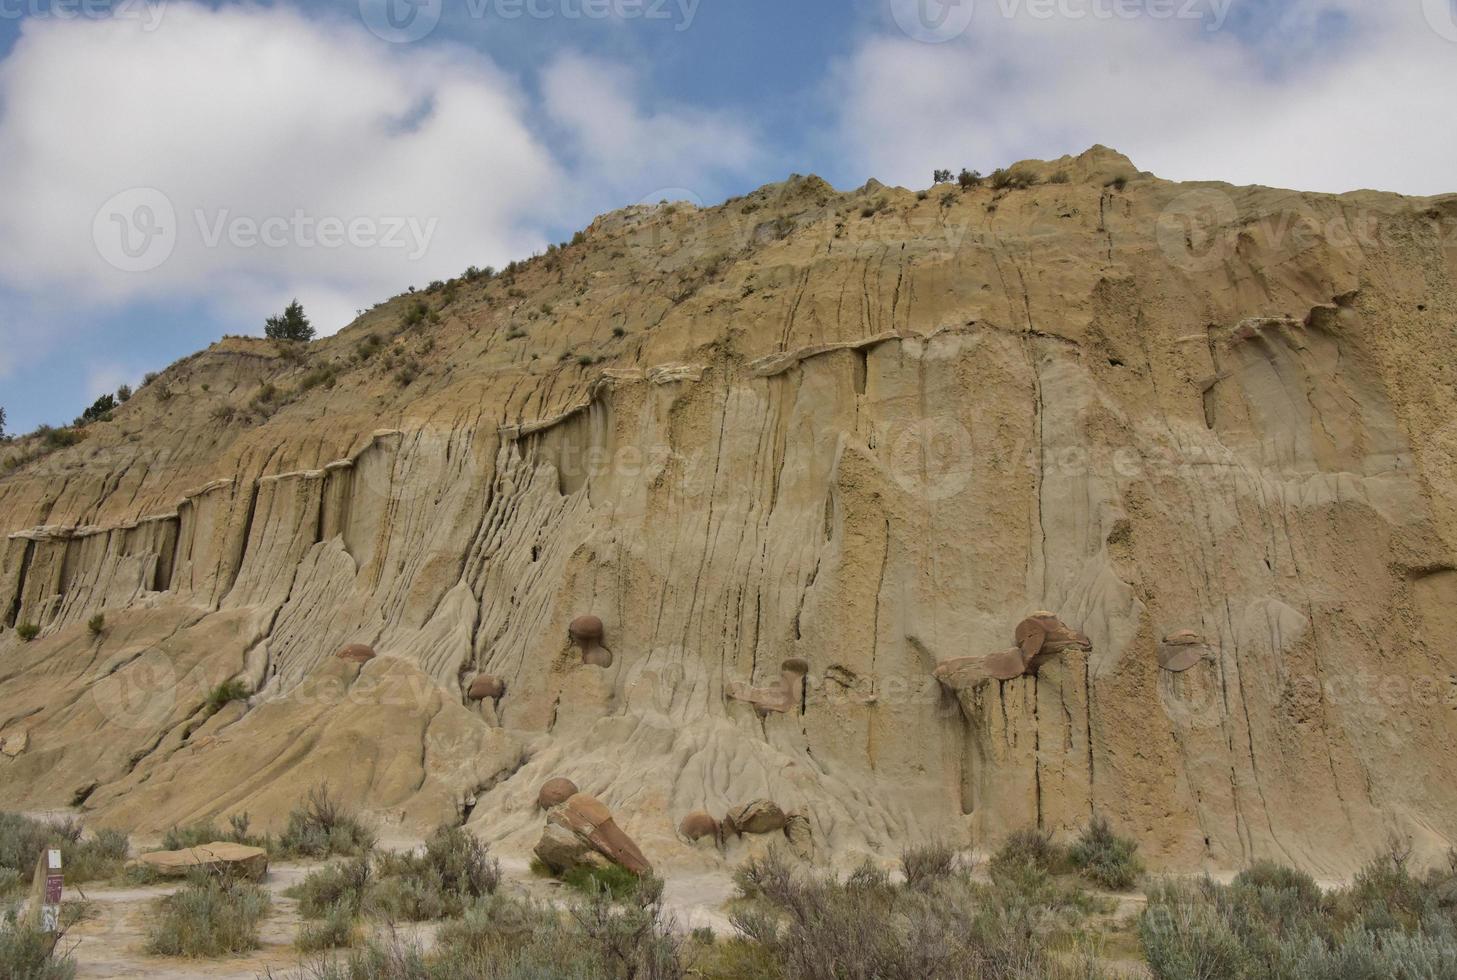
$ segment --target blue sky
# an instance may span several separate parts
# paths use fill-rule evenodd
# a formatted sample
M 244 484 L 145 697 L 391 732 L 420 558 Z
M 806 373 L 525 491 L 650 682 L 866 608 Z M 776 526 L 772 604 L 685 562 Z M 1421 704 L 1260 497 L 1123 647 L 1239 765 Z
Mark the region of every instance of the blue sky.
M 170 0 L 0 0 L 0 399 L 13 433 L 68 421 L 95 397 L 229 333 L 260 333 L 263 318 L 297 295 L 325 334 L 345 325 L 355 312 L 410 285 L 527 255 L 616 207 L 671 195 L 710 204 L 794 172 L 818 174 L 845 189 L 870 178 L 924 187 L 934 166 L 991 168 L 1027 156 L 1052 157 L 1105 142 L 1156 174 L 1334 191 L 1371 187 L 1426 194 L 1457 190 L 1457 137 L 1447 123 L 1457 82 L 1457 14 L 1450 0 L 916 0 L 346 0 L 325 3 L 207 4 Z

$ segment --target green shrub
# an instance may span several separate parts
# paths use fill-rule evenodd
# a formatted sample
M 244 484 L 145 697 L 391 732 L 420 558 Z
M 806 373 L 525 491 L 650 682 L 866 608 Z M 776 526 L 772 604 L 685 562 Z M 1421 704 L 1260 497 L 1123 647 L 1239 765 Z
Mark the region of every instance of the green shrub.
M 93 616 L 88 620 L 87 627 L 91 635 L 98 636 L 102 634 L 105 630 L 106 622 L 104 614 L 98 613 Z
M 368 855 L 362 855 L 344 862 L 325 866 L 310 873 L 299 883 L 286 890 L 288 897 L 298 898 L 300 915 L 307 919 L 325 918 L 339 909 L 345 909 L 351 917 L 359 915 L 363 910 L 366 894 L 371 883 L 371 867 Z
M 963 169 L 958 176 L 958 185 L 964 190 L 980 187 L 983 182 L 983 178 L 980 172 L 975 170 Z
M 293 341 L 306 343 L 314 338 L 315 332 L 298 301 L 294 299 L 285 309 L 283 314 L 268 317 L 265 322 L 265 336 L 271 340 Z
M 355 358 L 360 361 L 367 361 L 379 352 L 384 346 L 384 341 L 378 334 L 370 333 L 357 343 L 355 349 Z
M 1418 877 L 1408 869 L 1409 852 L 1391 847 L 1363 868 L 1349 888 L 1323 895 L 1307 874 L 1262 862 L 1239 875 L 1227 886 L 1210 882 L 1156 884 L 1151 890 L 1137 930 L 1155 980 L 1207 977 L 1259 980 L 1269 977 L 1293 980 L 1342 980 L 1346 978 L 1442 978 L 1457 975 L 1457 911 L 1452 900 L 1453 869 L 1438 869 Z
M 1039 182 L 1036 175 L 1027 170 L 1013 168 L 1009 169 L 999 168 L 992 173 L 989 179 L 990 185 L 994 190 L 1015 190 L 1030 187 Z
M 202 821 L 184 827 L 174 826 L 167 830 L 162 839 L 161 850 L 170 851 L 185 849 L 224 840 L 226 835 L 211 821 Z
M 74 819 L 42 821 L 11 813 L 0 813 L 0 871 L 7 869 L 14 873 L 11 885 L 22 885 L 29 882 L 42 852 L 49 847 L 60 847 L 67 881 L 82 882 L 112 878 L 120 873 L 129 852 L 129 842 L 126 835 L 113 830 L 103 830 L 88 838 L 83 837 L 83 826 Z M 0 882 L 0 894 L 6 890 L 4 882 Z
M 1270 861 L 1260 861 L 1236 875 L 1232 883 L 1236 888 L 1265 889 L 1293 893 L 1297 900 L 1313 909 L 1319 908 L 1322 900 L 1322 893 L 1312 877 L 1304 872 L 1289 868 Z
M 15 627 L 16 632 L 20 639 L 25 642 L 29 642 L 35 639 L 40 633 L 40 627 L 33 623 L 27 622 L 19 625 Z
M 967 874 L 927 878 L 917 886 L 892 884 L 881 870 L 865 865 L 843 881 L 792 871 L 782 859 L 765 856 L 735 874 L 741 890 L 730 917 L 739 933 L 768 953 L 789 980 L 823 980 L 936 977 L 951 980 L 1016 980 L 1069 976 L 1066 948 L 1078 940 L 1073 929 L 1082 917 L 1079 901 L 1063 902 L 1066 893 L 1053 887 L 1045 872 L 1025 862 L 1015 866 L 1024 874 L 1037 877 L 1041 888 L 1058 904 L 1047 904 L 1030 892 L 974 882 Z M 1078 974 L 1087 977 L 1103 976 L 1094 966 Z
M 285 829 L 278 842 L 281 856 L 321 859 L 332 856 L 352 856 L 369 852 L 377 842 L 374 833 L 365 827 L 357 816 L 332 797 L 326 783 L 311 789 L 304 802 L 290 812 Z
M 402 326 L 408 328 L 418 326 L 426 320 L 430 312 L 429 307 L 423 299 L 415 299 L 407 308 L 401 320 Z
M 228 703 L 241 700 L 246 700 L 250 692 L 240 679 L 229 679 L 219 684 L 208 693 L 205 701 L 205 705 L 209 713 L 215 713 Z
M 1062 872 L 1069 861 L 1066 850 L 1053 842 L 1051 833 L 1037 828 L 1026 828 L 1012 832 L 992 857 L 989 863 L 989 870 L 994 880 L 1004 874 L 1015 872 L 1024 866 L 1028 866 L 1051 873 Z
M 63 867 L 67 881 L 74 883 L 111 879 L 117 877 L 123 869 L 130 851 L 130 843 L 126 834 L 112 829 L 103 829 L 96 832 L 94 836 L 77 840 L 62 848 Z
M 616 865 L 603 868 L 582 866 L 572 869 L 562 879 L 567 886 L 585 895 L 604 893 L 616 899 L 624 899 L 634 894 L 639 885 L 638 877 L 631 872 Z
M 1103 887 L 1115 890 L 1125 890 L 1131 888 L 1142 874 L 1142 864 L 1137 855 L 1136 841 L 1115 834 L 1106 820 L 1096 815 L 1069 850 L 1069 859 L 1085 878 Z
M 0 918 L 0 976 L 10 980 L 71 980 L 76 974 L 76 966 L 62 945 L 53 941 L 53 937 L 18 922 L 13 911 Z
M 178 850 L 223 841 L 272 850 L 272 841 L 266 837 L 256 837 L 249 834 L 250 819 L 246 812 L 229 816 L 230 830 L 222 830 L 212 821 L 202 821 L 183 827 L 175 825 L 164 834 L 160 850 Z
M 343 904 L 327 910 L 321 921 L 301 923 L 295 943 L 299 952 L 312 952 L 352 946 L 356 938 L 355 919 L 358 913 Z
M 42 426 L 36 432 L 42 436 L 42 442 L 47 450 L 56 450 L 76 445 L 84 439 L 84 435 L 73 428 L 52 428 L 48 426 Z
M 153 954 L 195 958 L 220 956 L 247 952 L 258 947 L 258 924 L 269 909 L 268 894 L 257 886 L 238 879 L 222 876 L 198 875 L 173 894 L 159 899 L 155 920 L 148 931 L 146 950 Z
M 947 843 L 937 841 L 922 846 L 906 848 L 902 853 L 901 862 L 907 885 L 913 888 L 925 886 L 933 882 L 953 876 L 958 872 L 957 850 Z
M 355 915 L 365 912 L 378 914 L 392 921 L 428 921 L 458 916 L 468 907 L 494 893 L 500 882 L 500 868 L 483 843 L 460 827 L 441 827 L 429 837 L 422 854 L 382 852 L 373 856 L 365 852 L 350 861 L 316 870 L 288 892 L 299 900 L 300 914 L 307 918 L 319 918 L 342 906 Z
M 333 366 L 319 366 L 310 370 L 301 377 L 298 384 L 298 390 L 301 392 L 310 390 L 321 385 L 331 389 L 337 381 L 337 374 Z

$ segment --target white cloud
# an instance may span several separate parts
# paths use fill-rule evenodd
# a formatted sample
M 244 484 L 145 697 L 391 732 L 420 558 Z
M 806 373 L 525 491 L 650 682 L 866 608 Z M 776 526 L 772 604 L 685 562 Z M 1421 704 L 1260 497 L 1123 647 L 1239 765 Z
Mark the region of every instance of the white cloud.
M 1230 29 L 1206 31 L 1217 20 L 1211 7 L 1202 23 L 1149 17 L 1033 16 L 1034 0 L 979 2 L 971 28 L 953 42 L 924 45 L 898 34 L 869 37 L 839 67 L 835 80 L 844 100 L 837 136 L 847 154 L 880 179 L 921 186 L 934 167 L 969 165 L 984 169 L 1029 156 L 1055 156 L 1101 142 L 1125 152 L 1140 166 L 1172 179 L 1213 179 L 1330 191 L 1370 187 L 1431 194 L 1457 190 L 1457 132 L 1444 124 L 1457 83 L 1457 46 L 1427 23 L 1420 0 L 1376 5 L 1345 0 L 1293 0 L 1279 12 L 1262 41 L 1246 43 Z M 1331 14 L 1348 18 L 1349 36 L 1323 36 L 1321 25 Z M 1059 0 L 1057 10 L 1116 9 L 1116 5 L 1088 0 Z
M 758 138 L 750 127 L 733 115 L 676 108 L 649 113 L 639 107 L 633 96 L 641 83 L 630 71 L 605 61 L 577 53 L 566 53 L 556 58 L 542 74 L 543 107 L 552 121 L 562 129 L 578 161 L 590 161 L 591 172 L 584 175 L 598 192 L 615 192 L 618 196 L 614 208 L 646 199 L 664 188 L 688 189 L 706 201 L 715 196 L 715 176 L 749 170 L 763 161 Z
M 312 21 L 285 7 L 223 7 L 173 2 L 154 31 L 128 20 L 29 20 L 0 69 L 0 168 L 7 190 L 0 200 L 0 278 L 15 290 L 61 292 L 78 305 L 204 297 L 221 321 L 258 323 L 297 294 L 323 334 L 340 328 L 360 308 L 412 285 L 457 274 L 468 265 L 502 264 L 544 246 L 550 226 L 587 221 L 593 209 L 620 206 L 621 186 L 653 187 L 666 167 L 686 181 L 744 164 L 754 153 L 750 137 L 722 118 L 643 112 L 632 101 L 633 78 L 603 62 L 568 57 L 548 67 L 541 79 L 551 113 L 568 135 L 576 153 L 563 164 L 532 125 L 541 115 L 522 93 L 522 85 L 481 54 L 451 44 L 393 45 L 380 42 L 354 21 Z
M 85 390 L 87 398 L 93 400 L 104 394 L 113 393 L 123 384 L 134 384 L 136 380 L 136 373 L 119 364 L 108 362 L 90 365 L 88 369 Z

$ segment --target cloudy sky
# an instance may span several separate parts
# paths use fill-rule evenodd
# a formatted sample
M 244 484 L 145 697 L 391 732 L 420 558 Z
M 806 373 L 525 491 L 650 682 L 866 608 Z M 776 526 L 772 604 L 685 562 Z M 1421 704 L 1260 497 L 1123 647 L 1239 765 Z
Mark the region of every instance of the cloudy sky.
M 1105 142 L 1161 176 L 1337 191 L 1371 186 L 1423 195 L 1456 191 L 1457 10 L 1453 0 L 352 0 L 234 4 L 155 0 L 0 0 L 0 399 L 12 432 L 68 421 L 95 397 L 229 333 L 261 333 L 263 319 L 297 295 L 324 334 L 405 287 L 526 256 L 618 206 L 670 197 L 713 203 L 794 172 L 819 174 L 843 189 L 870 178 L 922 188 L 935 167 L 990 169 L 1024 157 L 1052 157 Z

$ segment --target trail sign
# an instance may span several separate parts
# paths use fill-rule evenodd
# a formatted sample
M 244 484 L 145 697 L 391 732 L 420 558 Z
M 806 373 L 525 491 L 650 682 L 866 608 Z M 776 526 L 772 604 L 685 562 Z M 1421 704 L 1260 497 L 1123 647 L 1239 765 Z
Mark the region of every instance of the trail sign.
M 60 930 L 60 910 L 63 888 L 62 852 L 57 848 L 47 848 L 41 855 L 36 867 L 33 882 L 30 918 L 40 931 L 54 934 Z

